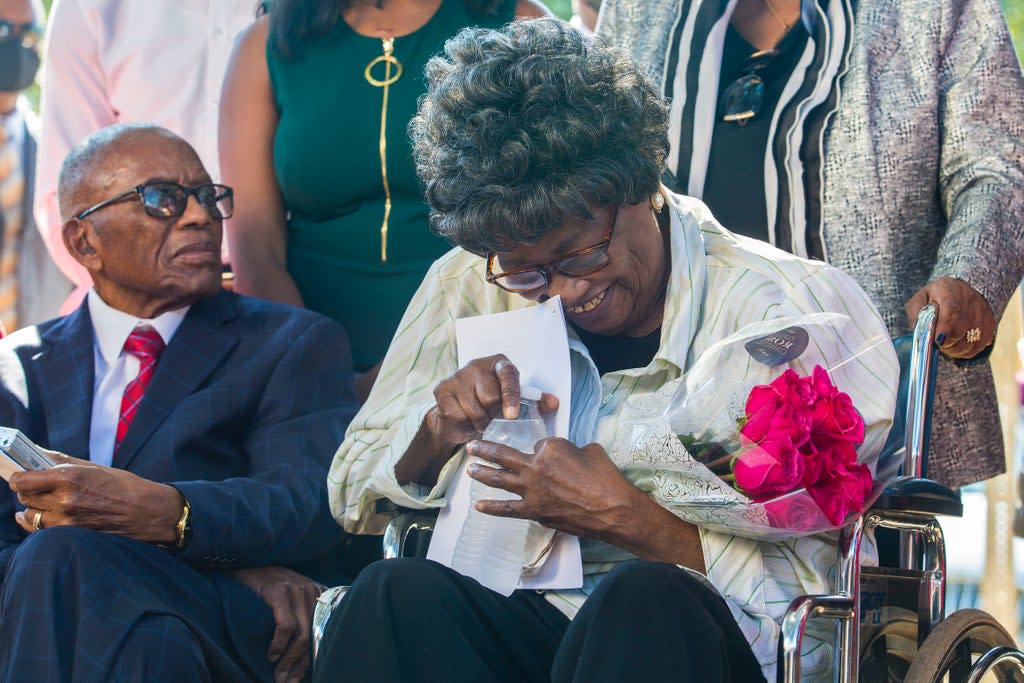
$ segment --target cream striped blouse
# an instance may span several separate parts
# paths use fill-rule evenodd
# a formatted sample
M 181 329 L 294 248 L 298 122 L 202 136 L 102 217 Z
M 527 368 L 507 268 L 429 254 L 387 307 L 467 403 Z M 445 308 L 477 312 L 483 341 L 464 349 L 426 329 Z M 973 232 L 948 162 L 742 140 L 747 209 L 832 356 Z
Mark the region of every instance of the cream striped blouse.
M 816 362 L 832 368 L 833 381 L 850 395 L 868 425 L 865 449 L 880 448 L 891 425 L 899 367 L 890 343 L 874 343 L 888 338 L 885 326 L 864 293 L 848 276 L 824 263 L 803 260 L 762 243 L 733 235 L 721 227 L 699 200 L 670 194 L 672 267 L 659 351 L 649 367 L 599 375 L 583 344 L 570 338 L 573 386 L 570 438 L 579 446 L 596 441 L 609 450 L 620 426 L 631 423 L 633 406 L 672 396 L 668 388 L 711 344 L 754 322 L 820 312 L 834 312 L 849 315 L 850 325 L 813 338 L 806 352 L 789 366 L 807 374 Z M 383 497 L 412 508 L 445 506 L 445 490 L 461 459 L 457 455 L 445 466 L 434 488 L 398 484 L 393 471 L 433 403 L 433 387 L 456 370 L 455 319 L 521 308 L 532 303 L 485 282 L 483 259 L 456 248 L 434 264 L 407 310 L 368 401 L 354 419 L 334 459 L 328 481 L 333 514 L 350 533 L 381 533 L 388 518 L 375 513 L 374 502 Z M 707 581 L 724 597 L 770 681 L 774 680 L 779 623 L 789 602 L 799 594 L 827 592 L 836 560 L 834 538 L 821 536 L 776 543 L 701 530 Z M 583 538 L 585 585 L 581 590 L 547 592 L 547 599 L 571 618 L 608 568 L 630 555 L 619 549 Z M 831 647 L 810 635 L 804 642 L 804 676 L 820 679 L 831 664 Z M 674 505 L 672 479 L 623 469 L 626 475 L 670 510 Z M 783 370 L 749 362 L 750 372 L 763 372 L 768 382 Z M 837 368 L 837 359 L 866 346 L 867 350 Z

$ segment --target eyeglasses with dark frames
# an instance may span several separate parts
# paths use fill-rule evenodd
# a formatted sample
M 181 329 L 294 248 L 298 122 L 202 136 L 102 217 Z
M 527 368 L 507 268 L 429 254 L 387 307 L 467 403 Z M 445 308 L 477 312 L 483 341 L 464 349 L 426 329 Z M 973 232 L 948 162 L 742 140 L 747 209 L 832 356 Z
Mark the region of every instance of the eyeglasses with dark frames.
M 171 182 L 153 182 L 139 185 L 129 190 L 86 209 L 74 217 L 80 219 L 106 207 L 133 197 L 139 198 L 147 215 L 157 218 L 167 219 L 179 217 L 185 212 L 189 196 L 194 196 L 201 207 L 206 210 L 212 220 L 221 220 L 230 218 L 233 212 L 233 190 L 229 186 L 217 184 L 205 184 L 192 187 L 187 187 Z
M 528 295 L 539 292 L 548 287 L 551 273 L 556 272 L 571 278 L 585 277 L 607 266 L 610 261 L 608 252 L 620 207 L 614 206 L 608 227 L 601 241 L 595 244 L 573 252 L 545 264 L 529 265 L 495 274 L 493 270 L 497 257 L 492 251 L 487 257 L 486 278 L 488 282 L 508 291 L 522 295 Z

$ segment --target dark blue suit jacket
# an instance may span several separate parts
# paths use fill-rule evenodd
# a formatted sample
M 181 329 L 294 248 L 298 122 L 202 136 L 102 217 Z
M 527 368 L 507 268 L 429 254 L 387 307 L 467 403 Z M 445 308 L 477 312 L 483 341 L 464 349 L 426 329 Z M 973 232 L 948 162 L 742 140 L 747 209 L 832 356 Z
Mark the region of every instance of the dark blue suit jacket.
M 224 292 L 194 304 L 164 352 L 113 464 L 150 480 L 174 484 L 192 505 L 192 541 L 178 556 L 204 570 L 279 564 L 328 581 L 338 563 L 343 533 L 328 511 L 326 470 L 358 405 L 352 392 L 351 360 L 347 336 L 339 324 L 312 312 Z M 87 304 L 69 316 L 16 332 L 0 342 L 0 425 L 17 427 L 42 446 L 87 460 L 94 380 L 93 331 Z M 12 517 L 21 507 L 4 481 L 0 479 L 0 580 L 12 554 L 25 535 Z

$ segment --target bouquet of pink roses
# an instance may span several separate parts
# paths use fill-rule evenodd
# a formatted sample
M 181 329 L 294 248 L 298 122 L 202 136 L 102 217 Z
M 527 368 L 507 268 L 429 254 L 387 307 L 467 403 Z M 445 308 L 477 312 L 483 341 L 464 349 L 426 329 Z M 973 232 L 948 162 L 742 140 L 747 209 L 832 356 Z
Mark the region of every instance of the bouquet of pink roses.
M 853 336 L 843 331 L 855 322 L 839 314 L 815 314 L 753 324 L 703 351 L 683 376 L 658 392 L 633 401 L 632 414 L 617 435 L 610 454 L 633 481 L 682 518 L 707 528 L 759 539 L 771 540 L 834 530 L 867 508 L 898 471 L 902 455 L 895 452 L 880 458 L 892 418 L 899 371 L 889 338 L 871 339 L 860 348 L 848 348 L 843 340 Z M 892 396 L 879 396 L 878 386 L 891 386 Z
M 810 376 L 802 377 L 789 368 L 768 385 L 755 386 L 748 397 L 738 443 L 729 463 L 735 487 L 756 502 L 767 501 L 803 488 L 832 523 L 841 524 L 852 513 L 862 509 L 873 487 L 873 476 L 868 466 L 857 461 L 857 448 L 864 441 L 864 422 L 849 396 L 834 385 L 825 369 L 816 364 Z

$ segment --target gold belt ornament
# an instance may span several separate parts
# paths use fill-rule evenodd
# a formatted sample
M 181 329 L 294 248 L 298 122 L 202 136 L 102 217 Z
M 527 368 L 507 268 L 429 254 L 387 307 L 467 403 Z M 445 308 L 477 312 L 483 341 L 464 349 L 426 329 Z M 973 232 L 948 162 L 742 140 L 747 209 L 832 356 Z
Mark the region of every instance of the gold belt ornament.
M 382 102 L 379 145 L 380 154 L 382 183 L 385 195 L 384 216 L 380 231 L 381 237 L 381 262 L 387 262 L 387 245 L 388 229 L 391 206 L 391 195 L 388 177 L 386 157 L 386 146 L 387 116 L 390 86 L 400 78 L 403 72 L 403 67 L 401 63 L 394 55 L 394 38 L 387 38 L 382 40 L 384 53 L 376 57 L 368 63 L 364 71 L 364 78 L 373 86 L 382 88 Z M 384 75 L 383 79 L 376 78 L 373 73 L 373 69 L 380 63 L 384 63 Z

